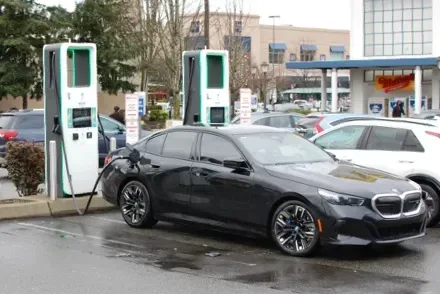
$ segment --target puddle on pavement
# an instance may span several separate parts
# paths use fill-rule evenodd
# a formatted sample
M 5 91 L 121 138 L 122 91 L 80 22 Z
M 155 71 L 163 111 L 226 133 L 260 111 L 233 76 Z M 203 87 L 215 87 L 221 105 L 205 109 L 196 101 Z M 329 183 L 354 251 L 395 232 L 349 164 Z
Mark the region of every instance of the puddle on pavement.
M 184 269 L 195 270 L 199 270 L 202 268 L 195 264 L 194 260 L 188 260 L 174 256 L 172 257 L 166 257 L 162 259 L 155 261 L 154 264 L 164 270 Z

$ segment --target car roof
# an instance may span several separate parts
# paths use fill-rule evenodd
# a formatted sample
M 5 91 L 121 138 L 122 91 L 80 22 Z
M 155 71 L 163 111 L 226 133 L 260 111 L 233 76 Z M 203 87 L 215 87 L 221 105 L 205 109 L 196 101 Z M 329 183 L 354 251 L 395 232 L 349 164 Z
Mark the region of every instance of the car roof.
M 44 110 L 42 109 L 27 109 L 23 110 L 13 111 L 0 113 L 0 115 L 15 116 L 26 116 L 39 115 L 44 113 Z
M 384 118 L 373 118 L 370 120 L 358 120 L 341 123 L 339 126 L 355 125 L 378 126 L 396 127 L 397 128 L 401 127 L 416 128 L 439 128 L 434 124 L 433 124 L 428 121 L 413 119 L 408 119 Z
M 243 125 L 232 125 L 225 127 L 216 127 L 194 126 L 176 126 L 166 130 L 168 131 L 179 130 L 203 131 L 212 132 L 221 134 L 234 135 L 244 134 L 261 133 L 263 132 L 268 133 L 291 133 L 288 131 L 283 129 L 257 125 Z

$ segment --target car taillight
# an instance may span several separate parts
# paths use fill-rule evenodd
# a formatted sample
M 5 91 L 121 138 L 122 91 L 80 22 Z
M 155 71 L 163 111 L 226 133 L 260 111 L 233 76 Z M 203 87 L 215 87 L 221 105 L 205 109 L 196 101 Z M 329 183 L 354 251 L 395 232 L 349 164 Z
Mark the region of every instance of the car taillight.
M 3 139 L 7 141 L 15 139 L 18 135 L 18 132 L 14 131 L 6 131 L 0 130 L 0 139 Z
M 426 131 L 426 134 L 434 136 L 440 139 L 440 133 L 430 131 Z
M 105 166 L 109 164 L 111 162 L 112 158 L 110 155 L 108 155 L 105 157 L 104 166 Z
M 314 125 L 314 129 L 313 133 L 316 134 L 320 133 L 320 132 L 324 131 L 320 125 L 320 123 L 324 118 L 325 117 L 320 117 L 315 123 Z

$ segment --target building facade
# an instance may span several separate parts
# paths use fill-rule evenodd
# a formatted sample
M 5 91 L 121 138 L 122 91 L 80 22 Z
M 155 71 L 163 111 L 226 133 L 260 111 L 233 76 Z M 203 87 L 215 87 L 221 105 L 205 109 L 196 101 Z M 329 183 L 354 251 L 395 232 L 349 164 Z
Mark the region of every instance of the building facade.
M 249 68 L 252 64 L 258 66 L 264 62 L 269 63 L 269 73 L 273 72 L 276 77 L 290 77 L 287 81 L 288 86 L 304 86 L 300 83 L 313 87 L 317 82 L 319 87 L 321 72 L 313 70 L 306 71 L 300 70 L 287 70 L 284 63 L 291 61 L 345 60 L 350 58 L 350 35 L 348 30 L 333 30 L 295 27 L 290 25 L 266 25 L 260 24 L 260 15 L 248 15 L 237 12 L 229 12 L 227 13 L 212 13 L 210 17 L 210 48 L 215 49 L 227 49 L 231 52 L 235 50 L 231 46 L 231 40 L 238 40 L 240 48 L 245 52 Z M 205 45 L 203 22 L 203 14 L 199 15 L 188 15 L 186 23 L 189 27 L 188 45 L 186 49 L 203 49 Z M 348 83 L 349 71 L 342 71 L 339 76 Z
M 440 81 L 438 57 L 440 56 L 440 35 L 436 34 L 440 27 L 440 0 L 351 0 L 350 60 L 335 62 L 295 62 L 287 63 L 285 67 L 293 69 L 320 69 L 324 71 L 332 70 L 332 77 L 337 76 L 341 70 L 350 70 L 351 104 L 351 112 L 390 116 L 390 112 L 398 100 L 403 101 L 409 114 L 416 113 L 426 109 L 439 109 Z M 337 92 L 337 86 L 333 82 L 332 89 Z

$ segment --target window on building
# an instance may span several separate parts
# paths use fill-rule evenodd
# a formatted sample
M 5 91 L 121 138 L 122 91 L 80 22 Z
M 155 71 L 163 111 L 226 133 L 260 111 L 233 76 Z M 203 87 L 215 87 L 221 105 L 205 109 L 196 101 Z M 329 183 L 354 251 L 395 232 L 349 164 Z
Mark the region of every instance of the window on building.
M 364 0 L 364 44 L 364 56 L 370 56 L 416 55 L 425 55 L 432 54 L 432 0 Z
M 320 61 L 326 61 L 326 55 L 325 54 L 321 54 L 320 57 Z
M 271 48 L 271 46 L 269 46 L 269 63 L 272 64 L 280 64 L 284 63 L 284 57 L 285 51 L 284 49 L 276 48 Z
M 307 50 L 303 50 L 305 51 L 301 51 L 301 57 L 300 55 L 301 61 L 313 61 L 315 58 L 316 53 L 315 51 Z
M 193 33 L 200 33 L 200 21 L 192 21 L 190 27 L 190 32 Z
M 235 21 L 234 24 L 234 32 L 237 33 L 242 33 L 243 27 L 243 22 L 241 21 Z
M 289 59 L 291 61 L 296 61 L 297 59 L 297 55 L 295 53 L 291 53 Z

